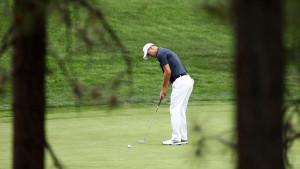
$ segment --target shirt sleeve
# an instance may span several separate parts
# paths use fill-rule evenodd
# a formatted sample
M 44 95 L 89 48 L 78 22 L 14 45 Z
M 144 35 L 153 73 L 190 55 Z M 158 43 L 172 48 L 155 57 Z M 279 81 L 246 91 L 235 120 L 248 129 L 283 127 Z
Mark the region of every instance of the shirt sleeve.
M 162 67 L 163 69 L 163 66 L 166 66 L 164 65 L 169 64 L 167 58 L 167 54 L 165 53 L 158 55 L 157 58 L 159 60 L 161 68 Z

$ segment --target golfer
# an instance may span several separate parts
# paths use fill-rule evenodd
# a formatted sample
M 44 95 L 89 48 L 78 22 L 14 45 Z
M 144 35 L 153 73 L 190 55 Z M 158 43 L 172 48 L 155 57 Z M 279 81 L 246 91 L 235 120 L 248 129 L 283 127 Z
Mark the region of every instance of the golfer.
M 193 88 L 194 81 L 188 74 L 186 69 L 181 61 L 177 55 L 168 49 L 164 48 L 158 47 L 151 43 L 147 43 L 143 49 L 144 54 L 143 58 L 146 60 L 149 58 L 157 58 L 160 63 L 160 65 L 164 74 L 164 79 L 160 96 L 161 99 L 164 99 L 167 93 L 169 87 L 172 85 L 172 89 L 170 106 L 171 122 L 173 131 L 171 139 L 166 141 L 162 142 L 163 145 L 179 145 L 188 143 L 187 131 L 186 114 L 186 110 L 189 98 L 192 92 Z

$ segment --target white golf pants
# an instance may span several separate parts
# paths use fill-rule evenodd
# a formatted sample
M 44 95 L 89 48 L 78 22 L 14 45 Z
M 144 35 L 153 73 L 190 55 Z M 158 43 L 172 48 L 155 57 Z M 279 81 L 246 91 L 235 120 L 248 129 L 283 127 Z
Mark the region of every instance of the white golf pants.
M 173 131 L 171 139 L 175 141 L 187 140 L 187 129 L 186 114 L 186 110 L 189 98 L 192 92 L 193 88 L 194 81 L 189 75 L 185 75 L 178 78 L 174 81 L 172 86 L 171 101 L 170 106 L 171 122 Z

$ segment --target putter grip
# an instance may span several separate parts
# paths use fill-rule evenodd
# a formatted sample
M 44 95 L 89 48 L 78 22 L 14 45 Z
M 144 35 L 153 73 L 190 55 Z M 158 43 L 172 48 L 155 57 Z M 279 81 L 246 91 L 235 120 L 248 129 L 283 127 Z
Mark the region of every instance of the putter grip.
M 161 104 L 162 98 L 160 98 L 160 100 L 158 104 L 158 106 Z

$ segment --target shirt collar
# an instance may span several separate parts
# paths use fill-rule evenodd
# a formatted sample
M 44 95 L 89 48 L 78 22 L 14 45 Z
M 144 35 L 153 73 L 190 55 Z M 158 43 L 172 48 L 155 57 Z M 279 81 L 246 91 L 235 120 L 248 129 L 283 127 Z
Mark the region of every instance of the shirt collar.
M 161 48 L 162 47 L 158 47 L 157 54 L 156 53 L 156 57 L 157 59 L 157 55 L 159 51 Z

